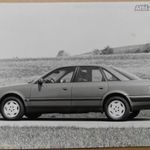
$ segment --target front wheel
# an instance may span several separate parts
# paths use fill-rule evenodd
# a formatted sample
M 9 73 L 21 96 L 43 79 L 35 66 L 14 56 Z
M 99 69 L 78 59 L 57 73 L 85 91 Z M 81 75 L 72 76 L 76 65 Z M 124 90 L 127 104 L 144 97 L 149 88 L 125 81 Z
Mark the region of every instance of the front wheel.
M 24 114 L 24 108 L 23 104 L 19 98 L 15 97 L 7 97 L 2 101 L 1 106 L 1 113 L 4 119 L 11 120 L 16 120 L 21 119 Z
M 126 120 L 128 117 L 130 113 L 130 108 L 128 103 L 125 98 L 118 96 L 112 96 L 114 97 L 110 97 L 106 102 L 104 107 L 106 116 L 111 120 L 117 121 Z

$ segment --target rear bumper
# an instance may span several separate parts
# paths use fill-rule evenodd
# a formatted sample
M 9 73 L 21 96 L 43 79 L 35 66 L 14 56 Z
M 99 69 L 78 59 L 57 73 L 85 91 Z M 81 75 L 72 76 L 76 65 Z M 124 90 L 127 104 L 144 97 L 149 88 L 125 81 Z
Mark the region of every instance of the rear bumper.
M 133 110 L 138 110 L 141 109 L 139 110 L 146 109 L 150 109 L 150 96 L 132 96 L 130 97 L 129 97 L 132 103 L 132 106 Z

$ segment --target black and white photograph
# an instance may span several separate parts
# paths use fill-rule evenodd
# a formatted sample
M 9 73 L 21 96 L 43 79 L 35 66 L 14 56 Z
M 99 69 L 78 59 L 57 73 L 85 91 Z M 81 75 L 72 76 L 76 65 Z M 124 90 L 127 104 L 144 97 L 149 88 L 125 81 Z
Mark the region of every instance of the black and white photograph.
M 150 2 L 87 2 L 35 3 L 31 3 L 0 3 L 0 149 L 36 149 L 55 148 L 59 149 L 64 148 L 97 148 L 150 146 Z

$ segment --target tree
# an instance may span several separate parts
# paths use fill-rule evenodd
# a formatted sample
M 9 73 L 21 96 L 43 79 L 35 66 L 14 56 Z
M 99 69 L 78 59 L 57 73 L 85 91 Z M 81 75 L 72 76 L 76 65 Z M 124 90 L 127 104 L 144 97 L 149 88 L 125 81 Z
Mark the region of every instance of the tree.
M 66 52 L 64 51 L 66 50 L 60 50 L 57 54 L 56 58 L 57 57 L 68 57 L 70 55 Z
M 114 52 L 113 48 L 111 48 L 108 46 L 102 50 L 102 54 L 105 54 L 103 55 L 108 54 L 113 54 Z

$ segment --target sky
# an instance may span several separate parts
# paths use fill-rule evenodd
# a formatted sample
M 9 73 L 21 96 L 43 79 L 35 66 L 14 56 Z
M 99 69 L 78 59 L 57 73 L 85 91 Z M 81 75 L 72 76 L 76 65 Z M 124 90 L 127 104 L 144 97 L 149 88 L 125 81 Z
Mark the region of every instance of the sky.
M 16 57 L 23 58 L 34 57 L 32 58 L 43 57 L 55 57 L 59 50 L 64 50 L 71 55 L 76 55 L 94 50 L 95 49 L 102 49 L 107 46 L 114 47 L 137 44 L 142 44 L 150 42 L 150 11 L 144 12 L 138 12 L 134 11 L 134 7 L 138 4 L 142 3 L 129 2 L 107 3 L 102 3 L 24 3 L 0 4 L 0 58 L 12 58 Z

